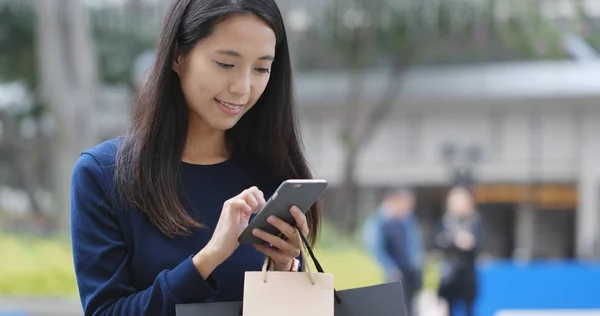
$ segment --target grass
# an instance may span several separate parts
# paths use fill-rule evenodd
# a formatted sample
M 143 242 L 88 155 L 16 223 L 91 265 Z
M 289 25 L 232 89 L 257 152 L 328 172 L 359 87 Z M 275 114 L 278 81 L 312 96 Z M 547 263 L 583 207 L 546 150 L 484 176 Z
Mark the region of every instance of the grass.
M 0 251 L 3 260 L 0 260 L 0 295 L 68 296 L 73 297 L 77 295 L 77 290 L 73 267 L 72 256 L 69 244 L 63 241 L 53 240 L 44 240 L 19 236 L 0 234 Z M 374 261 L 354 242 L 348 238 L 342 238 L 329 227 L 324 227 L 319 245 L 315 251 L 316 255 L 326 272 L 334 275 L 336 289 L 344 289 L 371 285 L 381 283 L 383 279 L 382 271 Z M 436 276 L 434 266 L 429 263 L 425 279 L 425 286 L 429 288 L 436 286 Z
M 357 242 L 336 232 L 334 228 L 324 223 L 315 254 L 326 273 L 330 273 L 334 275 L 334 282 L 337 289 L 344 289 L 377 284 L 383 282 L 383 275 L 382 271 L 377 264 L 362 248 L 357 245 Z
M 66 243 L 51 240 L 27 239 L 10 235 L 0 235 L 0 252 L 3 258 L 0 262 L 0 294 L 21 295 L 75 296 L 77 291 L 70 248 Z
M 345 289 L 364 286 L 377 284 L 383 282 L 383 274 L 377 265 L 360 249 L 336 250 L 317 249 L 315 252 L 318 259 L 326 273 L 330 273 L 334 275 L 334 283 L 336 288 L 340 290 Z

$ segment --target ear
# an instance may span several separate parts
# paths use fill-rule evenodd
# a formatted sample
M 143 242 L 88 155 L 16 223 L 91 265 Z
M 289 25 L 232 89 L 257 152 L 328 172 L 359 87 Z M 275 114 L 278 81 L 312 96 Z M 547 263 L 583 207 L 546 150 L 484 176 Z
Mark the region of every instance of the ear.
M 177 47 L 175 49 L 174 57 L 175 56 L 173 60 L 172 67 L 173 71 L 175 71 L 179 76 L 181 73 L 181 72 L 183 65 L 183 56 L 180 54 L 179 53 Z

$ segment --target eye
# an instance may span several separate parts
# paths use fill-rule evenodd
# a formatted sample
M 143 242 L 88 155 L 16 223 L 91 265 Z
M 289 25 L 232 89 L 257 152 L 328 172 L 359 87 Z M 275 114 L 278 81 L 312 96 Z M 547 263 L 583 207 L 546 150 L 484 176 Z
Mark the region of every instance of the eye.
M 234 65 L 230 64 L 223 63 L 217 62 L 215 62 L 218 66 L 224 69 L 230 69 L 234 67 Z
M 270 73 L 270 69 L 268 68 L 257 68 L 256 70 L 260 73 Z

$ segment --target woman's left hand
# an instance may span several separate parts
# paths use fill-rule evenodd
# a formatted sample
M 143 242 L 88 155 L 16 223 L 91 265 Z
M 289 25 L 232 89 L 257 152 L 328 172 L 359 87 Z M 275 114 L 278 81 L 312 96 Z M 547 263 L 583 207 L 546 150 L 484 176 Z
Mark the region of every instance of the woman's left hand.
M 290 271 L 292 267 L 295 258 L 300 255 L 302 245 L 298 238 L 294 227 L 275 216 L 271 216 L 266 219 L 270 224 L 274 226 L 282 232 L 286 239 L 271 234 L 259 229 L 254 229 L 253 234 L 269 243 L 272 246 L 258 244 L 254 245 L 256 249 L 264 254 L 274 262 L 274 271 Z M 290 212 L 294 218 L 298 229 L 305 237 L 309 232 L 306 216 L 295 206 L 291 206 Z

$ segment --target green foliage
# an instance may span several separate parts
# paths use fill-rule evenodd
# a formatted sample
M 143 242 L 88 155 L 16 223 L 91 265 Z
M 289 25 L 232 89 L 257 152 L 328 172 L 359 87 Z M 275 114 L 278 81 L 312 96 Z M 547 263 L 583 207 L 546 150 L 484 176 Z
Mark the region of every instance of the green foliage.
M 317 258 L 322 265 L 325 272 L 333 274 L 335 287 L 340 290 L 351 288 L 366 286 L 382 283 L 384 279 L 382 271 L 373 260 L 361 249 L 355 247 L 344 250 L 332 250 L 324 248 L 315 250 Z
M 37 85 L 35 42 L 35 18 L 33 10 L 28 9 L 23 6 L 19 6 L 17 2 L 23 0 L 12 0 L 10 1 L 0 2 L 0 81 L 25 81 L 29 87 L 33 87 Z
M 63 242 L 55 240 L 27 239 L 21 236 L 7 235 L 0 235 L 0 251 L 3 255 L 0 261 L 0 271 L 2 271 L 2 278 L 0 278 L 0 294 L 19 295 L 42 295 L 65 296 L 77 296 L 77 290 L 73 267 L 71 252 L 67 244 Z
M 0 235 L 0 252 L 4 254 L 4 260 L 0 261 L 0 270 L 4 274 L 0 281 L 0 294 L 24 295 L 77 296 L 77 289 L 74 275 L 71 249 L 66 241 L 55 239 L 42 239 L 11 235 Z M 350 240 L 343 240 L 336 236 L 335 232 L 326 226 L 321 237 L 322 241 L 315 251 L 326 272 L 334 274 L 336 286 L 341 289 L 380 283 L 383 279 L 380 269 L 370 257 Z
M 600 32 L 596 34 L 595 34 L 592 36 L 588 37 L 588 40 L 592 46 L 596 51 L 600 52 Z
M 19 4 L 20 0 L 10 0 L 0 2 L 0 81 L 7 81 L 24 80 L 32 89 L 37 86 L 36 34 L 36 18 L 34 9 L 31 5 Z M 95 21 L 92 25 L 98 59 L 101 81 L 112 84 L 119 83 L 131 83 L 132 67 L 135 59 L 138 55 L 154 46 L 154 38 L 147 38 L 141 35 L 141 30 L 136 26 L 141 24 L 141 15 L 133 11 L 123 12 L 127 15 L 126 24 L 116 26 L 106 25 L 108 19 L 98 19 L 99 15 L 115 15 L 120 13 L 113 10 L 108 12 L 96 11 L 89 12 L 92 16 L 91 20 Z
M 419 63 L 462 62 L 515 59 L 547 59 L 566 58 L 560 46 L 559 30 L 554 21 L 550 21 L 542 16 L 540 9 L 535 1 L 510 0 L 504 1 L 450 1 L 430 0 L 408 1 L 370 0 L 353 0 L 351 1 L 335 1 L 325 13 L 324 27 L 316 25 L 311 35 L 331 44 L 332 49 L 338 53 L 348 67 L 361 60 L 358 56 L 362 54 L 364 60 L 373 60 L 404 61 L 404 63 Z M 497 15 L 503 8 L 497 7 L 498 2 L 504 4 L 511 12 L 509 20 L 503 20 Z M 357 67 L 370 66 L 367 62 Z
M 95 44 L 98 55 L 101 78 L 100 79 L 104 82 L 112 84 L 123 83 L 134 84 L 131 80 L 133 67 L 135 60 L 141 53 L 154 47 L 154 39 L 142 36 L 139 26 L 143 22 L 140 21 L 141 15 L 132 10 L 128 10 L 123 13 L 127 16 L 125 24 L 116 26 L 106 25 L 107 20 L 101 17 L 117 13 L 114 11 L 99 11 L 93 12 Z
M 528 1 L 518 2 L 512 1 L 511 6 L 517 6 L 514 13 L 506 22 L 500 23 L 496 23 L 494 31 L 507 48 L 518 52 L 522 58 L 553 59 L 564 58 L 565 56 L 560 44 L 560 32 L 556 24 L 544 18 L 541 13 L 535 2 Z
M 72 255 L 70 247 L 67 241 L 60 239 L 43 239 L 18 235 L 0 235 L 0 252 L 4 255 L 0 263 L 0 270 L 3 276 L 0 280 L 0 295 L 38 295 L 76 297 L 78 293 L 73 267 Z M 326 272 L 334 275 L 336 289 L 344 289 L 379 284 L 384 280 L 382 271 L 376 262 L 353 239 L 341 237 L 329 224 L 325 223 L 315 253 Z M 440 280 L 437 271 L 437 260 L 431 256 L 425 266 L 424 283 L 426 289 L 435 289 Z

